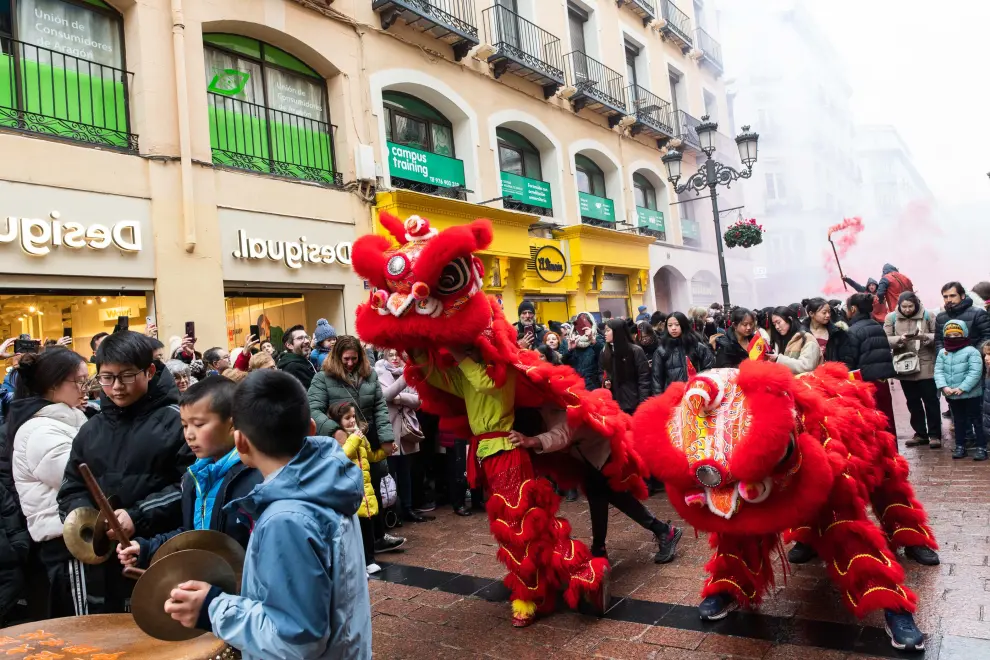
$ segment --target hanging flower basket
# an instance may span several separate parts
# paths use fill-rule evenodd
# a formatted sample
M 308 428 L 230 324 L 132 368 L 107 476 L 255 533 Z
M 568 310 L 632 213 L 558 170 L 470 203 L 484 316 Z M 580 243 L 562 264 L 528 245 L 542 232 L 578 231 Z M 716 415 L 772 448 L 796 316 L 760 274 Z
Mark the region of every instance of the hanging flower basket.
M 762 235 L 765 231 L 762 225 L 757 224 L 756 219 L 745 219 L 738 221 L 732 225 L 725 231 L 724 238 L 726 247 L 731 248 L 738 247 L 749 248 L 761 244 L 763 241 Z

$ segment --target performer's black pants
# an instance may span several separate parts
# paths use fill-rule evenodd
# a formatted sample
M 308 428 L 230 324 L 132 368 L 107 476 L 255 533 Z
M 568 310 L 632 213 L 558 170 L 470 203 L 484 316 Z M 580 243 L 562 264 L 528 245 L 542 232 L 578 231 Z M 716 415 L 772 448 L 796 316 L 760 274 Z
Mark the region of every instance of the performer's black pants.
M 597 469 L 586 462 L 585 479 L 585 492 L 588 499 L 592 530 L 592 550 L 601 550 L 605 548 L 608 522 L 609 504 L 614 506 L 639 525 L 662 538 L 670 530 L 666 524 L 656 519 L 648 509 L 629 492 L 617 492 L 609 486 L 607 478 Z

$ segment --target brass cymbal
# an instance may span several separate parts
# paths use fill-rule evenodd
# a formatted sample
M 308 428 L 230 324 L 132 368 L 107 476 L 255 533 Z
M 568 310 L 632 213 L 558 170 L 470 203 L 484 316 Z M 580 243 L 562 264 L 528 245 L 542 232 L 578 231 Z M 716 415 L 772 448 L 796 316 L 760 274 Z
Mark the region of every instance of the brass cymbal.
M 237 585 L 235 574 L 230 565 L 216 554 L 203 550 L 194 549 L 177 551 L 155 562 L 140 578 L 134 588 L 131 599 L 131 610 L 135 622 L 140 629 L 150 636 L 165 641 L 185 641 L 201 635 L 206 631 L 184 627 L 164 610 L 165 603 L 170 599 L 171 591 L 181 583 L 191 580 L 203 581 L 219 588 L 226 593 L 234 593 Z
M 245 557 L 245 551 L 236 540 L 224 533 L 212 530 L 192 530 L 184 532 L 173 537 L 161 545 L 151 560 L 152 564 L 178 551 L 194 549 L 205 550 L 218 555 L 230 565 L 238 577 L 242 574 Z
M 98 521 L 101 517 L 98 510 L 86 507 L 80 507 L 69 513 L 65 520 L 63 528 L 63 539 L 70 553 L 77 559 L 86 564 L 94 565 L 104 563 L 110 556 L 113 546 L 106 537 L 105 519 L 98 527 Z

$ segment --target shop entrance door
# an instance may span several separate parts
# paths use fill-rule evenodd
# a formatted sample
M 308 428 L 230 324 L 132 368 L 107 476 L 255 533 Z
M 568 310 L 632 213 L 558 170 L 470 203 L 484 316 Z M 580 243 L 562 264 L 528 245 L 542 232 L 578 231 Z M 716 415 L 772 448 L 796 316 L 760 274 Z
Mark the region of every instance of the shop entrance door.
M 277 352 L 281 351 L 283 334 L 294 325 L 302 325 L 308 334 L 312 335 L 318 319 L 325 318 L 334 328 L 338 336 L 347 334 L 344 316 L 344 297 L 342 289 L 301 289 L 294 291 L 285 290 L 245 289 L 226 287 L 225 292 L 225 302 L 228 350 L 243 346 L 252 325 L 258 324 L 262 341 L 270 341 Z
M 570 317 L 568 309 L 566 296 L 557 298 L 549 299 L 534 302 L 536 309 L 536 316 L 537 322 L 545 326 L 551 321 L 562 322 L 567 322 Z

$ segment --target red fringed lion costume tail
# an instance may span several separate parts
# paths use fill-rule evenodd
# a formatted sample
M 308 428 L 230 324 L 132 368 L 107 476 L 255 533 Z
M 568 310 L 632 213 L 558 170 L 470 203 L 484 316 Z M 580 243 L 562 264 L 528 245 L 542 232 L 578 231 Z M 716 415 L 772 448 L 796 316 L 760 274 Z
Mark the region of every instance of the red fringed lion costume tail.
M 823 558 L 848 607 L 858 616 L 879 608 L 913 612 L 917 597 L 903 586 L 904 572 L 893 551 L 900 546 L 938 548 L 924 512 L 908 481 L 908 464 L 896 451 L 896 439 L 886 431 L 886 417 L 875 409 L 872 384 L 850 380 L 848 370 L 833 362 L 797 378 L 783 366 L 765 362 L 746 361 L 737 369 L 717 369 L 699 374 L 686 384 L 675 384 L 662 395 L 641 406 L 633 419 L 636 447 L 654 475 L 665 482 L 669 500 L 683 518 L 698 529 L 710 532 L 714 556 L 706 567 L 710 575 L 702 591 L 703 597 L 727 591 L 739 602 L 756 605 L 773 582 L 771 552 L 781 548 L 781 537 L 809 544 Z M 881 527 L 867 518 L 866 505 L 871 505 Z

